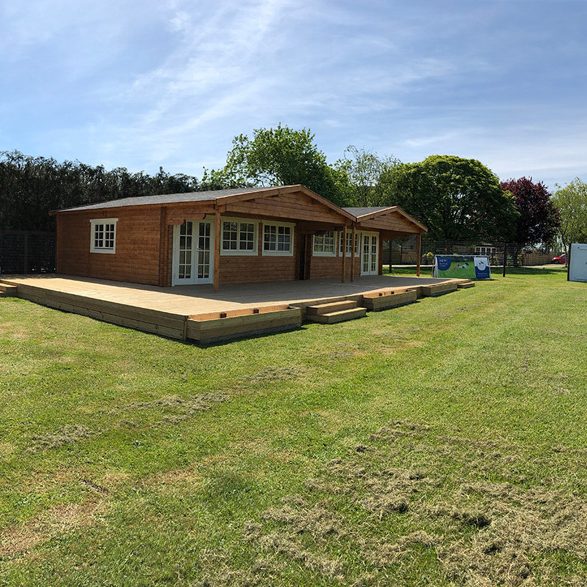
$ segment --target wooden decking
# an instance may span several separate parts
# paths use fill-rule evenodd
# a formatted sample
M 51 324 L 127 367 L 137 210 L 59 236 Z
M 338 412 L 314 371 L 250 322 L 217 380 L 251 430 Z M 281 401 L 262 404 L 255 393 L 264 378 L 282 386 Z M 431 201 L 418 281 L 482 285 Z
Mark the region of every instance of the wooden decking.
M 370 309 L 377 309 L 363 299 L 382 298 L 408 291 L 415 291 L 417 297 L 440 294 L 457 289 L 457 280 L 379 276 L 361 278 L 351 283 L 342 283 L 334 280 L 304 281 L 227 286 L 215 292 L 211 286 L 184 286 L 165 288 L 120 282 L 55 275 L 2 277 L 2 283 L 16 286 L 18 296 L 46 306 L 173 338 L 208 343 L 238 337 L 299 327 L 304 319 L 306 307 L 312 304 L 350 300 Z

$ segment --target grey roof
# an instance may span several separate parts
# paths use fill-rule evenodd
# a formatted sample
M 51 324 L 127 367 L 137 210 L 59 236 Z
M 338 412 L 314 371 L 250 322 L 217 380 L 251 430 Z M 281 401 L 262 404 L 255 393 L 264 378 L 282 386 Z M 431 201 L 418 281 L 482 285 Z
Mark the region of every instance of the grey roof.
M 368 214 L 385 210 L 389 208 L 388 206 L 384 207 L 347 207 L 343 208 L 343 209 L 356 217 L 359 217 Z
M 244 194 L 269 190 L 275 188 L 269 187 L 257 188 L 239 188 L 210 191 L 193 192 L 172 194 L 145 196 L 129 197 L 121 199 L 59 210 L 60 212 L 76 210 L 83 211 L 83 210 L 104 209 L 145 205 L 160 205 L 178 203 L 212 201 L 225 197 L 240 194 Z M 277 186 L 280 187 L 289 187 L 287 186 Z

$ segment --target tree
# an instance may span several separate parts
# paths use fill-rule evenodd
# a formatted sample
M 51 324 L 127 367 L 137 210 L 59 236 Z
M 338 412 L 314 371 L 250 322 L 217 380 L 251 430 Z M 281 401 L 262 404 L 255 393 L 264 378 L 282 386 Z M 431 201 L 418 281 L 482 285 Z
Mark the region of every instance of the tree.
M 279 124 L 276 128 L 254 129 L 252 138 L 242 134 L 234 138 L 232 148 L 228 153 L 226 165 L 221 172 L 209 172 L 209 177 L 227 186 L 260 186 L 302 184 L 337 203 L 343 203 L 343 195 L 341 191 L 341 175 L 327 164 L 325 155 L 317 147 L 314 141 L 314 135 L 309 129 L 295 130 Z
M 118 168 L 108 171 L 102 166 L 90 166 L 77 161 L 57 162 L 54 158 L 32 157 L 15 151 L 0 153 L 0 229 L 49 230 L 53 228 L 53 218 L 49 216 L 49 210 L 94 203 L 125 197 L 194 191 L 198 189 L 198 183 L 195 177 L 181 174 L 171 175 L 160 168 L 158 173 L 154 176 L 139 172 L 133 173 L 124 168 Z
M 557 190 L 554 195 L 553 202 L 560 214 L 560 231 L 561 239 L 568 255 L 570 249 L 570 245 L 575 242 L 587 242 L 587 184 L 577 178 L 566 186 Z
M 350 145 L 345 151 L 343 158 L 336 162 L 334 167 L 342 174 L 346 175 L 346 180 L 342 188 L 345 192 L 345 201 L 352 206 L 375 206 L 380 205 L 384 197 L 380 181 L 382 175 L 401 162 L 394 157 L 382 157 L 371 151 Z
M 490 239 L 506 240 L 511 238 L 518 213 L 512 195 L 501 189 L 497 176 L 478 161 L 447 155 L 428 156 L 423 162 L 395 165 L 381 175 L 381 189 L 386 194 L 382 203 L 389 205 L 397 204 L 426 224 L 432 239 L 463 241 Z
M 560 223 L 559 214 L 551 199 L 550 193 L 542 182 L 535 183 L 530 179 L 523 177 L 518 179 L 512 179 L 501 183 L 502 189 L 512 194 L 519 214 L 516 223 L 513 241 L 516 245 L 514 258 L 516 265 L 519 252 L 525 245 L 546 244 L 551 244 L 556 237 Z

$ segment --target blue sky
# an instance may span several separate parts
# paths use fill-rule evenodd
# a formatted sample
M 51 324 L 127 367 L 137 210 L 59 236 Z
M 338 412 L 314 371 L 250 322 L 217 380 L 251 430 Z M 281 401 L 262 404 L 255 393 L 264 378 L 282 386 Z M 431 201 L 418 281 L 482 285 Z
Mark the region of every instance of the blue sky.
M 587 0 L 330 0 L 238 0 L 234 1 L 130 0 L 0 0 L 0 150 L 18 149 L 26 153 L 153 172 L 162 164 L 169 171 L 200 175 L 203 167 L 221 167 L 234 135 L 281 122 L 296 128 L 310 127 L 316 134 L 318 144 L 332 162 L 351 144 L 408 161 L 418 161 L 431 154 L 445 153 L 480 159 L 502 178 L 532 176 L 553 186 L 578 176 L 587 181 Z

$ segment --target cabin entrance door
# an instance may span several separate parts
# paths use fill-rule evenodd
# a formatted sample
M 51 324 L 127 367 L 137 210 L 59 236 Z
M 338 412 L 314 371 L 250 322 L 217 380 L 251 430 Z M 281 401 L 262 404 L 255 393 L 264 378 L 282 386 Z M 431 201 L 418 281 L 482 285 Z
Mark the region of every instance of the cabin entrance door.
M 172 285 L 208 284 L 213 282 L 213 249 L 214 237 L 212 223 L 208 221 L 187 221 L 178 226 L 174 226 L 173 241 L 172 276 Z
M 378 233 L 362 233 L 361 246 L 361 275 L 367 276 L 368 275 L 378 275 Z

